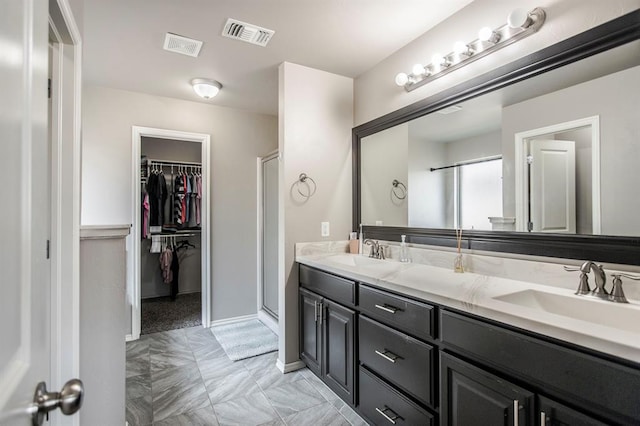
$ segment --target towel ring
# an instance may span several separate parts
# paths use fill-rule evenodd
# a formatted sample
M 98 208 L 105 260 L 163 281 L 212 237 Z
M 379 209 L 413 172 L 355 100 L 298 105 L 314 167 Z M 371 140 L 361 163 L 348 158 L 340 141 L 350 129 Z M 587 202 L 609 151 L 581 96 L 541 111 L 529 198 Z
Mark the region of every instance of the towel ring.
M 317 185 L 315 181 L 310 177 L 304 173 L 301 173 L 296 183 L 296 188 L 298 192 L 301 196 L 305 198 L 309 198 L 314 195 L 317 189 Z M 306 184 L 308 190 L 306 194 L 300 190 L 300 184 Z M 313 188 L 308 184 L 308 180 L 313 183 Z
M 407 189 L 405 185 L 401 182 L 396 179 L 395 178 L 392 182 L 392 194 L 397 198 L 400 200 L 404 200 L 406 197 L 407 193 Z

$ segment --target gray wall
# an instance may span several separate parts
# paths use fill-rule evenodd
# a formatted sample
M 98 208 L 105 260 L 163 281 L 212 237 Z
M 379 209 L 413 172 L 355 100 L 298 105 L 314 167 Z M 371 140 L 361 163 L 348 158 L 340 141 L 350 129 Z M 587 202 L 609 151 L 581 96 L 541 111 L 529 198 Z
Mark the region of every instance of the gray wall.
M 394 179 L 400 180 L 408 189 L 409 173 L 407 169 L 409 142 L 409 124 L 405 123 L 364 138 L 361 153 L 361 218 L 363 225 L 375 225 L 380 220 L 384 226 L 408 226 L 408 196 L 403 200 L 391 196 L 392 183 Z M 399 187 L 395 190 L 400 194 L 403 190 Z
M 640 6 L 640 0 L 519 0 L 516 7 L 512 0 L 475 0 L 467 6 L 427 32 L 385 59 L 371 69 L 357 77 L 354 84 L 355 102 L 355 125 L 361 124 L 408 105 L 505 64 L 539 50 L 636 9 Z M 447 75 L 446 78 L 437 79 L 409 93 L 394 84 L 394 76 L 400 72 L 410 72 L 412 65 L 417 62 L 427 62 L 434 52 L 451 52 L 453 43 L 457 40 L 470 41 L 477 38 L 477 32 L 481 26 L 489 26 L 495 28 L 505 24 L 507 16 L 515 7 L 531 10 L 536 7 L 543 7 L 547 14 L 546 22 L 539 32 L 531 36 Z
M 80 247 L 80 377 L 83 382 L 86 395 L 80 415 L 80 423 L 84 425 L 123 425 L 125 420 L 125 341 L 123 337 L 128 326 L 125 314 L 126 277 L 125 237 L 104 239 L 81 239 Z
M 298 281 L 294 247 L 296 242 L 327 240 L 346 240 L 351 229 L 351 130 L 353 126 L 353 79 L 289 63 L 282 63 L 279 68 L 279 151 L 282 155 L 281 168 L 281 228 L 283 232 L 282 258 L 284 267 L 282 271 L 280 293 L 280 335 L 279 362 L 286 364 L 299 360 L 298 341 Z M 317 185 L 317 192 L 305 202 L 296 197 L 292 186 L 302 171 L 314 179 Z M 321 237 L 321 221 L 330 221 L 331 233 L 330 237 Z
M 640 156 L 640 123 L 638 119 L 639 101 L 636 92 L 628 89 L 637 87 L 640 77 L 640 67 L 636 67 L 507 107 L 503 109 L 502 144 L 504 172 L 504 206 L 505 216 L 515 216 L 515 181 L 513 164 L 515 152 L 514 135 L 520 132 L 596 115 L 600 115 L 600 162 L 601 184 L 601 229 L 603 235 L 640 235 L 640 197 L 628 196 L 635 192 L 640 185 L 640 174 L 637 170 L 637 161 Z
M 211 134 L 211 169 L 212 269 L 212 319 L 217 320 L 257 313 L 257 173 L 256 158 L 272 151 L 277 147 L 277 122 L 276 117 L 198 103 L 88 85 L 84 87 L 83 110 L 82 201 L 82 224 L 132 223 L 131 141 L 133 125 Z
M 444 149 L 444 144 L 433 143 L 423 138 L 419 138 L 414 134 L 413 125 L 409 124 L 409 151 L 408 162 L 410 195 L 409 204 L 409 226 L 437 228 L 446 226 L 445 206 L 446 200 L 444 173 L 440 172 L 430 172 L 429 168 L 445 165 L 446 161 Z

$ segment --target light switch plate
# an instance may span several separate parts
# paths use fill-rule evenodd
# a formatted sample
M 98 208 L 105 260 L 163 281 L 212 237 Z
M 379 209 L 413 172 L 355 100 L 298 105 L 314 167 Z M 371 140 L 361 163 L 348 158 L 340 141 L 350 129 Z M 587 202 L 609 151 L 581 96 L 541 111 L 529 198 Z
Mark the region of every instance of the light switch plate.
M 321 235 L 322 237 L 326 237 L 330 236 L 330 226 L 329 222 L 321 222 Z

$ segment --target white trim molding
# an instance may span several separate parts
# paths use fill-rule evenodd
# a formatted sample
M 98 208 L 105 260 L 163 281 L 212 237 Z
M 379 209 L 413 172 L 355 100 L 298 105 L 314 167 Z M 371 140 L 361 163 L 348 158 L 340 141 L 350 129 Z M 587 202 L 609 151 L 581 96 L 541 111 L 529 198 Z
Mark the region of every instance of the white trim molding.
M 224 319 L 220 320 L 212 321 L 209 326 L 210 327 L 222 325 L 226 325 L 241 322 L 250 320 L 254 319 L 258 319 L 258 318 L 257 314 L 251 314 L 249 315 L 241 316 Z
M 114 239 L 126 237 L 130 234 L 131 225 L 86 225 L 80 227 L 80 239 Z
M 279 358 L 276 362 L 276 367 L 284 374 L 304 368 L 306 366 L 303 361 L 299 360 L 289 363 L 284 364 Z
M 128 251 L 127 293 L 132 306 L 132 318 L 131 331 L 132 341 L 140 337 L 141 318 L 140 259 L 140 238 L 136 237 L 141 234 L 141 220 L 138 207 L 141 203 L 141 195 L 140 191 L 141 181 L 140 173 L 141 143 L 143 137 L 167 139 L 198 143 L 202 144 L 201 153 L 203 197 L 202 204 L 201 224 L 202 230 L 201 236 L 202 298 L 202 322 L 203 326 L 210 324 L 212 315 L 211 308 L 211 194 L 210 186 L 211 178 L 210 158 L 211 154 L 210 135 L 206 134 L 136 126 L 132 126 L 132 214 L 132 232 L 129 238 Z
M 601 214 L 600 165 L 600 117 L 597 115 L 571 121 L 560 123 L 545 127 L 521 132 L 515 134 L 515 187 L 516 231 L 526 232 L 528 219 L 526 211 L 527 201 L 525 195 L 527 193 L 528 181 L 526 170 L 527 153 L 525 148 L 527 140 L 537 137 L 551 134 L 564 132 L 580 128 L 590 127 L 591 131 L 592 185 L 592 234 L 597 235 L 601 234 Z

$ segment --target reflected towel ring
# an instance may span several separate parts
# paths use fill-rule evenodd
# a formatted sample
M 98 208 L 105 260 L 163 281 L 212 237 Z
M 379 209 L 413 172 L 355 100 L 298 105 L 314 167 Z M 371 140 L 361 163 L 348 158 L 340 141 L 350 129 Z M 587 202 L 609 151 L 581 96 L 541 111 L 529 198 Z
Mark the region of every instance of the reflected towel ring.
M 304 173 L 301 173 L 296 184 L 296 188 L 299 194 L 305 198 L 309 198 L 314 195 L 317 189 L 317 186 L 315 181 Z M 300 190 L 300 184 L 306 184 L 308 191 L 305 193 Z M 310 184 L 306 181 L 311 181 L 313 184 L 313 189 Z
M 392 183 L 392 194 L 397 198 L 400 200 L 404 200 L 406 197 L 407 193 L 407 189 L 405 185 L 401 182 L 396 179 L 394 179 Z

